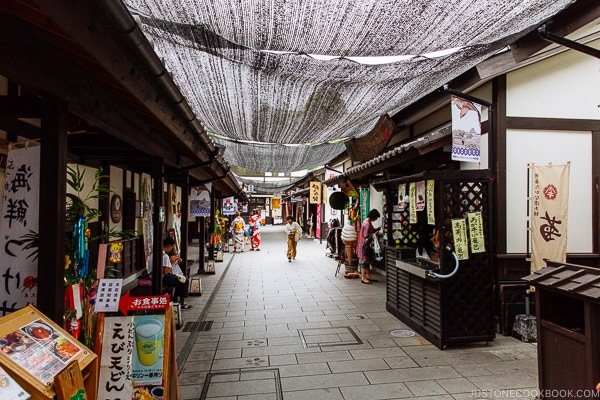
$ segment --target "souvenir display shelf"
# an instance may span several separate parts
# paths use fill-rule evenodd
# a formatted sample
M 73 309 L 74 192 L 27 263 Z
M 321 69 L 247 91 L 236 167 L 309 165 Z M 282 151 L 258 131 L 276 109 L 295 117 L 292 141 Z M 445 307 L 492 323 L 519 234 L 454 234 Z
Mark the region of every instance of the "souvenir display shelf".
M 491 209 L 490 174 L 488 170 L 471 171 L 433 171 L 374 184 L 377 190 L 386 190 L 386 199 L 397 202 L 397 193 L 399 184 L 430 180 L 434 181 L 434 207 L 435 225 L 427 224 L 427 209 L 418 212 L 418 223 L 409 223 L 408 209 L 401 211 L 388 204 L 390 209 L 388 225 L 390 229 L 387 233 L 392 239 L 385 248 L 387 282 L 386 309 L 439 348 L 443 349 L 452 343 L 490 341 L 495 337 L 493 314 L 494 298 L 493 294 L 494 278 L 490 247 L 492 242 L 490 224 Z M 435 277 L 429 271 L 448 276 L 454 269 L 454 260 L 451 255 L 452 243 L 452 219 L 465 217 L 467 212 L 482 212 L 485 251 L 480 253 L 469 253 L 469 259 L 459 261 L 459 269 L 450 277 L 442 279 Z M 416 248 L 429 241 L 429 233 L 434 231 L 440 232 L 439 261 L 426 261 L 416 258 Z
M 76 340 L 58 325 L 52 321 L 33 306 L 29 305 L 4 317 L 0 318 L 0 340 L 2 348 L 0 352 L 0 366 L 31 395 L 31 399 L 54 399 L 56 395 L 54 384 L 54 378 L 72 362 L 77 360 L 83 376 L 86 400 L 97 400 L 98 374 L 98 356 Z

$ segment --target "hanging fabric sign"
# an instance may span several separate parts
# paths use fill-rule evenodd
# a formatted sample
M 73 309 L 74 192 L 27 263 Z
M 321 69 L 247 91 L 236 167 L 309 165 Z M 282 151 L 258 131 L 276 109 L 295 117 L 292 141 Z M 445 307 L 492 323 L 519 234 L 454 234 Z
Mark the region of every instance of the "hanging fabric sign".
M 406 184 L 400 184 L 398 188 L 398 211 L 404 211 L 408 202 L 408 198 L 406 195 Z
M 236 211 L 234 195 L 223 199 L 222 214 L 223 215 L 233 215 Z
M 426 187 L 426 203 L 427 223 L 430 225 L 435 225 L 434 191 L 435 184 L 434 180 L 427 180 Z
M 475 162 L 480 162 L 481 140 L 481 105 L 456 96 L 451 96 L 451 103 L 452 125 L 452 160 L 456 161 Z
M 425 181 L 418 181 L 416 184 L 416 211 L 423 211 L 425 208 L 425 204 L 426 190 Z
M 568 209 L 570 162 L 565 165 L 554 165 L 550 164 L 545 166 L 530 165 L 532 181 L 531 206 L 531 228 L 532 246 L 531 271 L 534 272 L 545 266 L 544 259 L 566 263 L 567 243 Z
M 476 212 L 467 213 L 467 217 L 469 226 L 469 234 L 471 250 L 472 253 L 480 253 L 485 252 L 484 236 L 483 229 L 483 224 L 482 215 L 480 211 Z
M 417 219 L 416 198 L 416 184 L 415 182 L 411 182 L 410 184 L 409 182 L 409 223 L 414 224 L 412 223 L 417 223 Z
M 191 193 L 189 198 L 190 210 L 189 217 L 209 217 L 210 215 L 211 204 L 210 195 L 210 188 L 205 185 L 201 185 L 191 189 Z
M 309 204 L 321 204 L 321 182 L 315 181 L 310 182 Z
M 467 236 L 466 221 L 463 217 L 459 219 L 452 219 L 452 229 L 454 245 L 454 251 L 456 255 L 458 260 L 465 260 L 469 258 L 469 254 Z
M 25 240 L 27 236 L 39 231 L 39 216 L 40 146 L 36 146 L 10 150 L 7 157 L 5 186 L 2 201 L 0 228 L 0 273 L 3 283 L 0 287 L 0 303 L 2 307 L 0 315 L 4 315 L 28 305 L 37 303 L 37 259 L 33 257 L 31 251 L 25 248 L 28 243 Z
M 370 203 L 369 188 L 360 188 L 360 194 L 359 192 L 360 200 L 360 206 L 361 220 L 365 220 L 367 217 L 367 215 L 370 210 Z

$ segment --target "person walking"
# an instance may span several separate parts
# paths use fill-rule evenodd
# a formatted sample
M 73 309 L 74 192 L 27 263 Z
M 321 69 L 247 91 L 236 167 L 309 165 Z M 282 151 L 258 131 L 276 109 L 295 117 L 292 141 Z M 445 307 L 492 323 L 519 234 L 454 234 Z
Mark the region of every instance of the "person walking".
M 287 237 L 287 254 L 288 262 L 295 260 L 297 252 L 297 234 L 302 234 L 302 229 L 299 224 L 295 221 L 291 215 L 286 218 L 285 232 Z
M 251 251 L 260 251 L 261 238 L 260 235 L 260 226 L 261 216 L 258 209 L 253 209 L 252 215 L 249 219 L 249 223 L 251 231 L 250 244 L 251 242 Z
M 309 233 L 309 238 L 314 238 L 315 236 L 315 215 L 313 214 L 312 213 L 309 217 L 308 221 Z
M 162 281 L 163 285 L 173 287 L 175 291 L 173 297 L 173 301 L 178 298 L 181 305 L 181 308 L 185 310 L 192 308 L 190 304 L 185 304 L 185 300 L 188 296 L 188 285 L 186 276 L 183 273 L 179 265 L 180 259 L 178 255 L 175 251 L 175 241 L 170 237 L 168 237 L 163 240 L 163 255 L 162 260 L 163 276 Z
M 238 249 L 242 252 L 244 252 L 244 248 L 245 226 L 245 222 L 239 211 L 237 211 L 231 225 L 231 231 L 233 235 L 233 252 L 235 253 Z
M 375 209 L 371 209 L 367 215 L 367 218 L 362 222 L 361 226 L 356 250 L 361 270 L 361 282 L 365 284 L 369 284 L 378 280 L 372 279 L 371 272 L 371 263 L 373 255 L 372 251 L 365 250 L 365 243 L 369 248 L 370 243 L 373 239 L 373 235 L 379 231 L 379 228 L 374 228 L 372 223 L 380 217 L 379 211 Z

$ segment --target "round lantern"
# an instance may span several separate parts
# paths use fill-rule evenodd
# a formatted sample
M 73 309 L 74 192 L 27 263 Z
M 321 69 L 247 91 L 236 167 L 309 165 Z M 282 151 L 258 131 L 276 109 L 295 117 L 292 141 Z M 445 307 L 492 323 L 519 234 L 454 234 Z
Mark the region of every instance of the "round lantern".
M 334 209 L 339 210 L 343 210 L 348 202 L 349 200 L 348 196 L 344 193 L 340 191 L 338 192 L 334 192 L 330 195 L 329 200 L 329 205 Z

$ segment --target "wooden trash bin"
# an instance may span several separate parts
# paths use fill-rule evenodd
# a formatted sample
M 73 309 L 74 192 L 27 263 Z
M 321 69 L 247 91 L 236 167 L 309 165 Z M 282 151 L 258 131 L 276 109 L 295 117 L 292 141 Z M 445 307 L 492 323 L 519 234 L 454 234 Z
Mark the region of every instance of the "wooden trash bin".
M 600 379 L 600 269 L 585 266 L 547 261 L 547 266 L 523 279 L 535 287 L 537 324 L 538 368 L 540 393 L 548 394 L 544 399 L 563 399 L 565 393 L 592 393 Z

